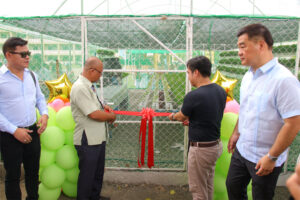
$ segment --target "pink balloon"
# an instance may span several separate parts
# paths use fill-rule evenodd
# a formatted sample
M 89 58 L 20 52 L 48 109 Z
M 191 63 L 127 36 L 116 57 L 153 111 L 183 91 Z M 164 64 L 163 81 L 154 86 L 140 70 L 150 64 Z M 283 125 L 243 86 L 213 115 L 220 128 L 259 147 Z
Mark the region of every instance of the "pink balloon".
M 70 102 L 67 102 L 63 105 L 66 106 L 70 106 Z
M 57 113 L 63 106 L 64 108 L 64 102 L 60 99 L 56 99 L 52 102 L 52 106 L 56 111 Z
M 224 111 L 224 113 L 230 112 L 238 114 L 239 112 L 240 107 L 239 103 L 235 100 L 231 100 L 233 101 L 228 101 L 226 104 Z

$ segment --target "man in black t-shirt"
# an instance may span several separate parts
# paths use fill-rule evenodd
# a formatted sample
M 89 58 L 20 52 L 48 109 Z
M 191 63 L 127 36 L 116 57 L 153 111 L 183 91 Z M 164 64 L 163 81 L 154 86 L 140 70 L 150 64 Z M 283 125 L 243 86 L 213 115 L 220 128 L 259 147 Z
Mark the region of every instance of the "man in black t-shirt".
M 220 156 L 222 152 L 222 144 L 220 140 L 220 128 L 226 101 L 226 93 L 222 87 L 210 81 L 211 69 L 211 64 L 208 58 L 202 56 L 201 56 L 190 59 L 187 63 L 187 71 L 189 80 L 192 86 L 198 88 L 190 92 L 185 96 L 182 108 L 180 112 L 169 115 L 170 120 L 176 121 L 175 120 L 184 122 L 189 121 L 189 143 L 190 147 L 188 157 L 188 166 L 189 188 L 193 195 L 193 200 L 207 199 L 212 200 L 213 198 L 214 174 L 216 161 Z

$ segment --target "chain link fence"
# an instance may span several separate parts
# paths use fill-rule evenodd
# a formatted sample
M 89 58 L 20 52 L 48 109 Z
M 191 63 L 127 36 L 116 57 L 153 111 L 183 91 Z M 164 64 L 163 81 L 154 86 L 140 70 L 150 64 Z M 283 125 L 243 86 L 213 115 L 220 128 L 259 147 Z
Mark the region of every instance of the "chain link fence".
M 174 112 L 179 110 L 186 92 L 190 90 L 185 71 L 186 71 L 185 63 L 189 58 L 199 55 L 206 55 L 213 62 L 213 75 L 218 69 L 225 77 L 238 80 L 234 90 L 234 98 L 239 102 L 239 89 L 242 77 L 248 68 L 241 65 L 237 52 L 237 31 L 244 26 L 253 23 L 262 23 L 270 29 L 274 39 L 274 53 L 285 66 L 295 74 L 299 71 L 299 22 L 298 18 L 231 16 L 157 16 L 143 17 L 131 16 L 127 17 L 113 16 L 65 16 L 61 17 L 3 18 L 0 24 L 0 42 L 3 43 L 9 36 L 18 36 L 29 40 L 29 48 L 33 53 L 31 60 L 30 68 L 38 73 L 41 86 L 44 94 L 48 96 L 48 90 L 44 83 L 45 80 L 52 80 L 66 72 L 71 82 L 75 81 L 81 71 L 83 60 L 90 56 L 97 56 L 104 62 L 104 71 L 103 76 L 97 86 L 97 91 L 100 97 L 115 110 L 141 111 L 142 108 L 149 107 L 158 112 Z M 186 129 L 179 123 L 170 122 L 166 117 L 154 117 L 154 154 L 155 168 L 177 170 L 185 169 L 187 149 L 187 141 Z M 140 116 L 124 116 L 120 115 L 117 119 L 118 127 L 110 127 L 110 136 L 107 148 L 107 167 L 122 168 L 136 168 L 140 147 L 138 139 L 140 124 Z M 299 151 L 299 135 L 291 146 L 286 170 L 293 171 Z M 5 62 L 2 54 L 1 61 Z

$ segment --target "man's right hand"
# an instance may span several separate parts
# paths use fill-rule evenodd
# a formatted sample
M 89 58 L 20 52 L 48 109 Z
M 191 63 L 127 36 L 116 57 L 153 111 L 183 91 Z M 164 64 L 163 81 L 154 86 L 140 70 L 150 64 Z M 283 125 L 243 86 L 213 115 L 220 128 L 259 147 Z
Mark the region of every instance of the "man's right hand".
M 108 121 L 108 122 L 112 124 L 116 119 L 116 114 L 112 112 L 109 113 L 112 114 L 112 119 Z
M 231 136 L 229 140 L 227 148 L 229 153 L 233 153 L 236 146 L 236 144 L 239 138 L 240 134 L 238 132 L 234 132 Z
M 32 133 L 33 131 L 28 129 L 22 128 L 17 128 L 13 135 L 16 139 L 22 143 L 26 144 L 31 142 L 32 141 L 32 137 L 27 133 Z

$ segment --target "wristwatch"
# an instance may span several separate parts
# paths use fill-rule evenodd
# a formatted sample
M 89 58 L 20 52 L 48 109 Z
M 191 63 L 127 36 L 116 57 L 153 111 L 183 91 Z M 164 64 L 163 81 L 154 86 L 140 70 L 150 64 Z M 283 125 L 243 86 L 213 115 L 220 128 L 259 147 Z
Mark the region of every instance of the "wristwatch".
M 267 157 L 268 155 L 269 159 L 275 162 L 278 158 L 279 157 L 271 156 L 268 152 Z
M 177 113 L 173 113 L 172 116 L 172 121 L 175 121 L 174 115 Z

